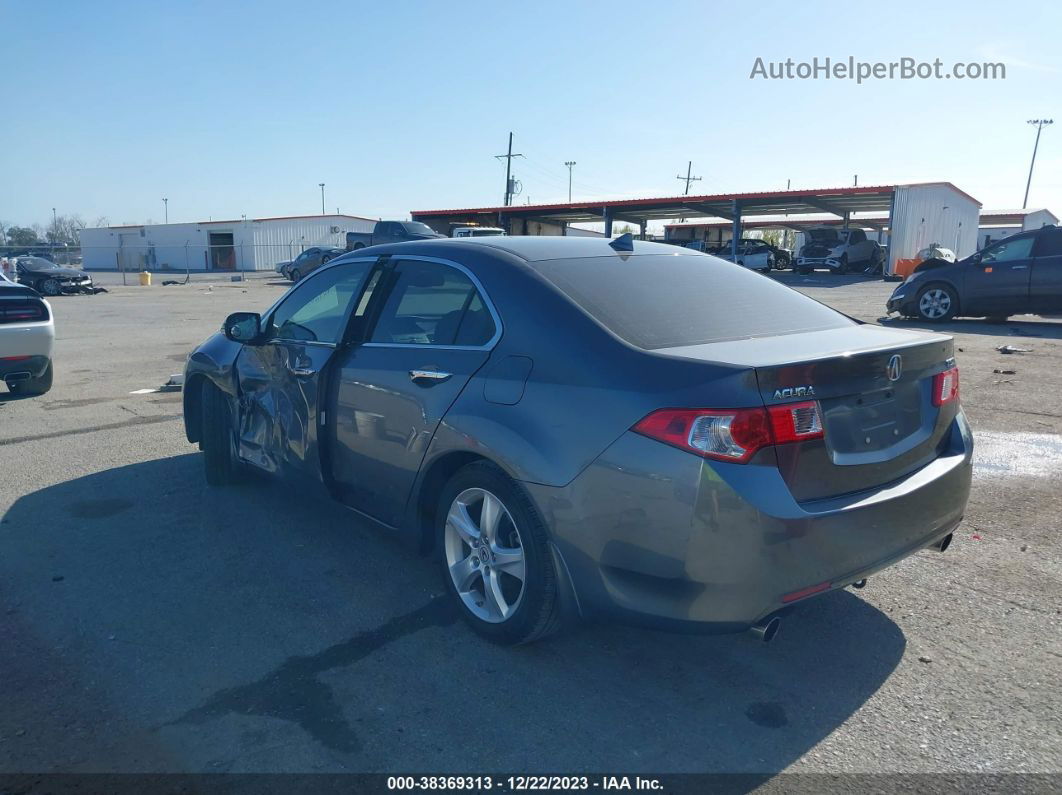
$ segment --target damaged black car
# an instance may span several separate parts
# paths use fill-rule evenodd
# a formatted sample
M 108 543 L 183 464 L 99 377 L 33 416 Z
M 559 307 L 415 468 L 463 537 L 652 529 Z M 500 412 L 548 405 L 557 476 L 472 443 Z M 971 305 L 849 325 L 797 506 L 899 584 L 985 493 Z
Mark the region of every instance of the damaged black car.
M 20 257 L 16 263 L 17 277 L 19 282 L 32 288 L 46 296 L 56 296 L 62 294 L 92 294 L 96 292 L 90 275 L 82 270 L 62 266 L 41 257 Z

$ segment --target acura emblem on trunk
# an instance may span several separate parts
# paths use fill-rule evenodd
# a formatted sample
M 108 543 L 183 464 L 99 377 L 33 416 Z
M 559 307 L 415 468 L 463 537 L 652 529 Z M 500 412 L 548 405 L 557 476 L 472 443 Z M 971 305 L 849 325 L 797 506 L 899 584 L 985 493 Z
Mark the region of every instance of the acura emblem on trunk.
M 886 369 L 886 375 L 890 381 L 897 381 L 901 377 L 902 371 L 902 359 L 900 355 L 894 354 L 889 360 Z

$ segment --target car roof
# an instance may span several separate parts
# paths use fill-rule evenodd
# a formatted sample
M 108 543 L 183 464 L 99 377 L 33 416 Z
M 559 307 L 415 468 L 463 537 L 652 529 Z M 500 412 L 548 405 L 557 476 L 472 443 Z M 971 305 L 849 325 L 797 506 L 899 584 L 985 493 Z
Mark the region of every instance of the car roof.
M 675 255 L 686 256 L 706 256 L 685 247 L 637 240 L 633 241 L 633 251 L 618 251 L 611 247 L 609 238 L 598 238 L 555 236 L 485 236 L 456 239 L 439 239 L 430 242 L 435 245 L 462 247 L 473 246 L 502 251 L 516 256 L 529 262 L 547 260 L 613 256 Z M 405 244 L 395 244 L 395 249 Z

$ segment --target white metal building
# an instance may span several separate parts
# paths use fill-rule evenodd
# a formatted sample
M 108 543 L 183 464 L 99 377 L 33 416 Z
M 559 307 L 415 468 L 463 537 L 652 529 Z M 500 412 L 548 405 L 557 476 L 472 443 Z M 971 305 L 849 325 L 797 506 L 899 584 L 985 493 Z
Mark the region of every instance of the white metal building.
M 290 260 L 307 248 L 315 246 L 345 246 L 345 232 L 371 232 L 376 220 L 352 215 L 319 215 L 167 224 L 114 226 L 102 228 L 87 228 L 81 231 L 82 266 L 88 269 L 115 269 L 131 271 L 205 271 L 254 271 L 273 270 L 278 262 Z
M 981 249 L 993 242 L 1019 232 L 1039 228 L 1045 225 L 1058 225 L 1060 219 L 1047 209 L 1024 209 L 984 210 L 981 214 L 978 232 L 977 249 Z

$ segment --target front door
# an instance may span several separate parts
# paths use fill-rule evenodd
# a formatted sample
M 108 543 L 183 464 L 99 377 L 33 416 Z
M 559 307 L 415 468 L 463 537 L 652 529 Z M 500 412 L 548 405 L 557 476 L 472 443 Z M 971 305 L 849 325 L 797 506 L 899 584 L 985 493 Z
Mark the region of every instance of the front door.
M 996 243 L 983 250 L 979 259 L 970 262 L 966 273 L 964 294 L 960 302 L 962 314 L 1019 313 L 1027 310 L 1032 260 L 1031 251 L 1035 237 L 1031 234 L 1010 237 Z
M 333 477 L 346 503 L 392 527 L 399 525 L 415 478 L 438 424 L 475 372 L 485 363 L 500 332 L 499 321 L 473 277 L 459 265 L 432 259 L 407 257 L 394 262 L 382 281 L 385 300 L 365 343 L 344 348 L 336 367 L 336 392 L 335 441 L 332 457 Z
M 1043 229 L 1039 234 L 1033 253 L 1034 257 L 1030 288 L 1031 312 L 1046 314 L 1062 314 L 1062 228 Z
M 321 416 L 332 360 L 375 258 L 369 258 L 345 263 L 317 272 L 294 287 L 264 318 L 261 343 L 243 346 L 235 365 L 239 389 L 238 454 L 241 458 L 268 471 L 308 475 L 316 479 L 321 475 L 317 430 L 325 418 Z

